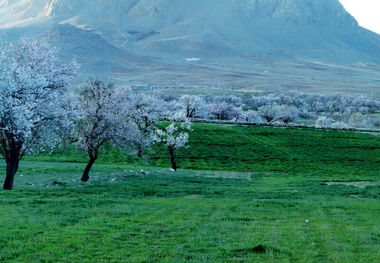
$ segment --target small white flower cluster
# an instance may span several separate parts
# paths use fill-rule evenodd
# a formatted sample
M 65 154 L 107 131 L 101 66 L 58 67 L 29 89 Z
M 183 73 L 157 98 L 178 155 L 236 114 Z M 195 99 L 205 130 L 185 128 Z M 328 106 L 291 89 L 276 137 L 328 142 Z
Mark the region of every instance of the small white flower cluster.
M 172 123 L 167 127 L 163 129 L 157 129 L 156 131 L 156 135 L 153 140 L 157 143 L 163 144 L 167 146 L 168 148 L 175 149 L 186 148 L 187 146 L 188 141 L 189 137 L 189 132 L 193 131 L 192 130 L 191 127 L 191 123 L 187 120 L 184 122 L 174 122 Z

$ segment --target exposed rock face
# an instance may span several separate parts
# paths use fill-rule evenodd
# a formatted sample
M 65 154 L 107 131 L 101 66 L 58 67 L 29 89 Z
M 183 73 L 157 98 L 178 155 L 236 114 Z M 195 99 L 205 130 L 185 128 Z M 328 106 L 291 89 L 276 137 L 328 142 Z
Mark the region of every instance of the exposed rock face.
M 235 12 L 242 12 L 238 15 L 246 15 L 254 19 L 267 19 L 276 20 L 301 24 L 316 24 L 349 26 L 356 25 L 355 21 L 344 9 L 338 0 L 205 0 L 194 0 L 190 1 L 186 0 L 98 0 L 90 2 L 86 0 L 0 0 L 0 13 L 4 14 L 8 12 L 8 17 L 4 15 L 1 24 L 6 24 L 5 17 L 12 18 L 13 22 L 17 22 L 34 17 L 49 16 L 63 19 L 76 18 L 80 20 L 91 22 L 95 24 L 101 24 L 108 21 L 123 21 L 128 20 L 128 16 L 135 17 L 149 17 L 167 15 L 178 15 L 190 17 L 206 11 L 208 16 L 221 20 Z M 103 21 L 94 19 L 103 17 Z M 222 12 L 214 12 L 214 11 L 222 10 Z M 171 20 L 170 16 L 166 19 Z M 109 14 L 113 16 L 106 16 Z

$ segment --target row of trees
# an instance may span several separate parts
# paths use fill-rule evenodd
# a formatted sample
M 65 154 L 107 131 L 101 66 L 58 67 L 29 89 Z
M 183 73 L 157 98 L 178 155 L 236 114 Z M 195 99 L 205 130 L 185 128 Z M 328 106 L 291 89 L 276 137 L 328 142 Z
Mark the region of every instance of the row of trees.
M 76 73 L 79 65 L 74 61 L 63 65 L 57 58 L 57 50 L 53 48 L 44 40 L 23 41 L 16 45 L 1 45 L 0 52 L 0 152 L 6 162 L 6 176 L 3 188 L 10 191 L 13 186 L 15 175 L 19 167 L 19 163 L 25 154 L 35 153 L 52 150 L 59 145 L 67 141 L 77 144 L 89 157 L 89 161 L 83 173 L 82 181 L 88 181 L 91 167 L 97 160 L 100 148 L 107 142 L 112 143 L 120 147 L 136 147 L 140 157 L 144 147 L 154 143 L 159 143 L 166 146 L 170 155 L 173 169 L 176 170 L 176 155 L 177 149 L 185 147 L 188 141 L 188 134 L 191 130 L 189 122 L 184 118 L 171 124 L 162 130 L 155 127 L 162 113 L 164 102 L 157 97 L 141 94 L 132 93 L 128 88 L 119 87 L 91 78 L 76 94 L 69 85 L 70 81 Z
M 3 189 L 12 189 L 15 175 L 21 159 L 26 154 L 50 151 L 64 142 L 73 142 L 89 156 L 89 161 L 83 173 L 82 181 L 88 181 L 91 168 L 98 158 L 99 151 L 105 143 L 110 143 L 122 149 L 134 149 L 141 158 L 143 149 L 154 143 L 164 144 L 169 152 L 173 170 L 177 170 L 176 159 L 177 149 L 186 147 L 191 129 L 189 119 L 196 118 L 243 121 L 254 123 L 273 123 L 280 122 L 284 124 L 307 120 L 311 120 L 319 127 L 340 127 L 346 125 L 367 125 L 366 116 L 379 110 L 380 106 L 379 102 L 362 97 L 355 98 L 338 96 L 317 96 L 294 93 L 283 93 L 256 95 L 233 95 L 211 96 L 184 95 L 180 97 L 148 94 L 133 92 L 128 87 L 121 87 L 93 78 L 77 90 L 69 86 L 79 67 L 75 61 L 63 64 L 57 59 L 57 50 L 53 48 L 44 40 L 29 40 L 16 44 L 3 44 L 0 48 L 0 151 L 6 162 L 6 177 Z M 173 122 L 166 128 L 158 128 L 158 122 L 163 119 L 168 119 Z
M 81 90 L 74 108 L 77 115 L 74 120 L 75 125 L 73 132 L 69 133 L 72 137 L 71 141 L 77 144 L 83 152 L 87 153 L 89 157 L 89 161 L 85 169 L 81 180 L 85 182 L 89 180 L 89 173 L 98 156 L 100 148 L 107 142 L 111 143 L 122 150 L 129 149 L 136 149 L 138 157 L 142 157 L 143 149 L 154 143 L 162 144 L 166 146 L 170 155 L 172 169 L 177 170 L 176 159 L 178 149 L 186 147 L 191 129 L 191 125 L 187 118 L 181 118 L 177 116 L 171 116 L 170 119 L 174 121 L 168 127 L 161 129 L 157 126 L 159 120 L 163 117 L 167 117 L 163 108 L 164 102 L 158 98 L 153 96 L 140 93 L 132 93 L 129 88 L 120 87 L 116 87 L 110 83 L 106 83 L 92 77 Z
M 372 114 L 380 110 L 380 102 L 362 96 L 356 97 L 348 97 L 335 95 L 331 96 L 307 95 L 294 92 L 285 92 L 281 93 L 271 93 L 259 95 L 243 94 L 245 95 L 234 95 L 228 94 L 220 96 L 204 95 L 206 96 L 189 95 L 185 95 L 179 98 L 171 96 L 163 98 L 167 103 L 170 112 L 180 112 L 189 118 L 215 119 L 218 120 L 230 120 L 255 123 L 259 124 L 270 123 L 277 123 L 286 124 L 293 123 L 313 125 L 317 127 L 338 127 L 345 128 L 349 127 L 360 128 L 371 128 L 379 124 L 376 122 L 371 123 L 369 117 Z

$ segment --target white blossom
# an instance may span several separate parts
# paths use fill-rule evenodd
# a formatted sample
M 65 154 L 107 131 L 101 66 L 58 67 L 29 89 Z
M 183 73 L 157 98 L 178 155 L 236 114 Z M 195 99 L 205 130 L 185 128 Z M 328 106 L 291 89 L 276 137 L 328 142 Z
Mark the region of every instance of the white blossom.
M 259 108 L 258 111 L 261 117 L 262 117 L 268 121 L 266 122 L 271 122 L 276 120 L 278 116 L 280 116 L 281 111 L 281 107 L 279 105 L 275 104 L 273 105 L 265 105 Z
M 325 128 L 332 127 L 334 125 L 335 121 L 334 119 L 326 117 L 327 116 L 321 116 L 316 120 L 315 125 L 318 128 Z
M 217 120 L 224 120 L 231 119 L 234 117 L 236 117 L 238 112 L 241 110 L 234 105 L 226 102 L 221 101 L 223 102 L 218 102 L 212 103 L 209 107 L 209 112 L 210 114 L 215 116 Z
M 123 104 L 122 106 L 123 110 L 121 122 L 125 122 L 126 126 L 126 130 L 119 132 L 123 133 L 118 138 L 118 143 L 122 146 L 131 144 L 137 146 L 138 156 L 142 158 L 142 152 L 143 148 L 149 146 L 153 141 L 155 126 L 164 113 L 164 101 L 154 96 L 141 93 L 131 94 Z
M 202 97 L 194 95 L 183 95 L 185 96 L 181 96 L 179 100 L 179 104 L 185 113 L 186 118 L 194 118 L 204 116 L 206 115 L 206 106 L 205 101 Z

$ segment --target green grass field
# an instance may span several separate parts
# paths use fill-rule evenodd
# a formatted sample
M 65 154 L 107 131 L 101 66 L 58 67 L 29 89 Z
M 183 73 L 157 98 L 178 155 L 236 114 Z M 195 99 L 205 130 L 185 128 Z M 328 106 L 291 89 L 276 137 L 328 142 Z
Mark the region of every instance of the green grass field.
M 16 178 L 14 191 L 0 191 L 0 262 L 221 262 L 364 262 L 380 262 L 380 136 L 348 132 L 207 125 L 197 124 L 194 128 L 189 149 L 182 151 L 178 163 L 181 168 L 177 173 L 168 172 L 169 162 L 167 153 L 158 149 L 144 161 L 122 155 L 108 146 L 92 171 L 90 183 L 84 184 L 79 179 L 87 158 L 72 148 L 51 155 L 30 156 L 23 162 Z M 263 249 L 253 249 L 261 245 Z M 0 169 L 5 169 L 1 162 Z

